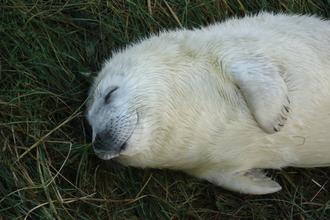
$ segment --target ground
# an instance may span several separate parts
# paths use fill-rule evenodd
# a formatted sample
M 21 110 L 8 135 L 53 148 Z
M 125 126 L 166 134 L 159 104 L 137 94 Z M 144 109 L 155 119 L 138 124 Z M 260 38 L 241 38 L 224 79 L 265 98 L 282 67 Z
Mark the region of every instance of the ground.
M 123 167 L 116 167 L 97 158 L 93 153 L 89 128 L 85 120 L 85 103 L 91 79 L 101 67 L 102 62 L 111 55 L 111 52 L 152 32 L 180 27 L 194 27 L 224 20 L 228 17 L 256 13 L 261 10 L 267 11 L 316 14 L 325 18 L 329 17 L 330 6 L 326 3 L 305 0 L 293 1 L 220 0 L 216 1 L 199 0 L 194 2 L 184 1 L 60 1 L 14 0 L 0 2 L 0 16 L 1 20 L 0 69 L 1 80 L 0 107 L 0 219 L 196 219 L 330 219 L 330 168 L 307 169 L 289 168 L 282 170 L 267 170 L 284 189 L 278 193 L 261 196 L 242 195 L 225 190 L 208 183 L 179 172 L 164 170 L 145 170 Z

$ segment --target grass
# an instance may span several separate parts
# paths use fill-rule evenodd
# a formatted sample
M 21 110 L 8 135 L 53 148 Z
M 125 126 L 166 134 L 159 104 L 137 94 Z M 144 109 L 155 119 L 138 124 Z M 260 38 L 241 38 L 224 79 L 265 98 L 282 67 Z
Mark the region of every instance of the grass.
M 223 20 L 231 16 L 241 16 L 255 13 L 261 10 L 267 11 L 317 14 L 325 18 L 330 17 L 330 4 L 325 1 L 299 0 L 281 0 L 277 1 L 255 0 L 202 0 L 192 1 L 156 0 L 71 1 L 59 0 L 55 1 L 33 0 L 8 0 L 0 2 L 0 37 L 0 76 L 0 220 L 13 219 L 221 219 L 330 219 L 330 168 L 306 169 L 288 168 L 282 171 L 269 171 L 284 188 L 278 193 L 261 196 L 242 195 L 230 192 L 206 182 L 202 182 L 183 173 L 165 170 L 142 170 L 134 168 L 120 167 L 114 168 L 94 156 L 91 147 L 90 130 L 85 121 L 84 106 L 88 91 L 91 76 L 96 74 L 105 58 L 109 57 L 112 51 L 138 39 L 152 32 L 180 27 L 194 27 Z

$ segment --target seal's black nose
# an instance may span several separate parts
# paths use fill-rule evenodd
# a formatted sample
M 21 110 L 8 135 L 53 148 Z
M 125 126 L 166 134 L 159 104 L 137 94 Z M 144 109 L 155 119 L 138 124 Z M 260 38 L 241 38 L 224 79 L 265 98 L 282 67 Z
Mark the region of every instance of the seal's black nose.
M 93 146 L 94 150 L 99 158 L 108 160 L 113 158 L 119 156 L 121 151 L 126 149 L 127 148 L 126 141 L 121 139 L 117 137 L 119 136 L 113 136 L 112 137 L 111 132 L 106 131 L 108 132 L 97 132 L 94 139 Z

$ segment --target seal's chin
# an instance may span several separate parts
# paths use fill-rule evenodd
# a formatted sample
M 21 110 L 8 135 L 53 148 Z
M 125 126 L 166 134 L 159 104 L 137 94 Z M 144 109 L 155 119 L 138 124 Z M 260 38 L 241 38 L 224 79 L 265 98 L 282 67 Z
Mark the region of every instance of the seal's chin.
M 105 160 L 110 160 L 115 158 L 119 156 L 122 151 L 126 149 L 127 146 L 125 141 L 119 148 L 111 148 L 111 150 L 107 150 L 105 147 L 105 149 L 101 149 L 96 146 L 99 146 L 94 144 L 94 150 L 96 154 L 100 159 Z
M 96 153 L 96 154 L 100 159 L 105 160 L 110 160 L 119 156 L 119 154 L 107 153 Z

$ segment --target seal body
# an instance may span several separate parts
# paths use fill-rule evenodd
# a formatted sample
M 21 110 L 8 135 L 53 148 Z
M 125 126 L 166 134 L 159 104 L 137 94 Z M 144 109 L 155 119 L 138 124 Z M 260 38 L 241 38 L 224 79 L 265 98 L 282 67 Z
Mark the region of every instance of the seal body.
M 311 16 L 262 13 L 255 16 L 229 20 L 194 30 L 182 29 L 164 32 L 151 36 L 114 53 L 113 57 L 105 62 L 101 71 L 95 79 L 91 87 L 87 108 L 88 119 L 92 127 L 95 153 L 102 159 L 113 159 L 125 165 L 147 168 L 163 168 L 180 170 L 228 189 L 243 193 L 260 194 L 272 193 L 282 189 L 279 185 L 264 175 L 260 170 L 264 168 L 278 169 L 289 166 L 304 167 L 330 166 L 330 22 Z

